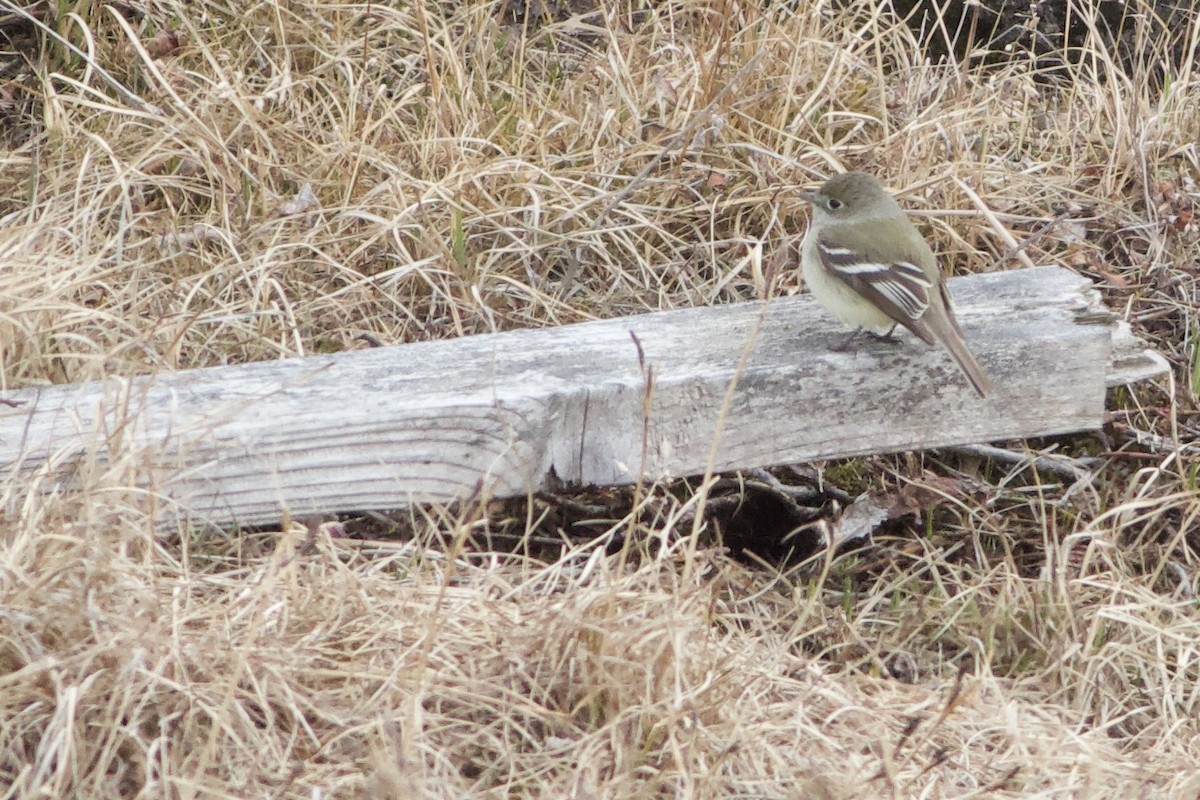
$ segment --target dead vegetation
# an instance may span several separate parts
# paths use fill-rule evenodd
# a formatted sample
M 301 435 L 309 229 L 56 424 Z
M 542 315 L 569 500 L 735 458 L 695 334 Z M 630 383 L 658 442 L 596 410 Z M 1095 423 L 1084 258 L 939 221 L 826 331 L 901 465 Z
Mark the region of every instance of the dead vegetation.
M 19 484 L 0 487 L 0 798 L 41 797 L 1196 797 L 1200 790 L 1200 658 L 1196 382 L 1200 84 L 1193 61 L 1129 76 L 1096 41 L 1069 67 L 1070 81 L 1044 79 L 1034 58 L 985 67 L 923 63 L 910 29 L 869 3 L 600 3 L 226 4 L 204 1 L 0 10 L 11 59 L 0 89 L 0 389 L 250 361 L 754 298 L 801 290 L 794 271 L 754 271 L 753 247 L 772 253 L 805 224 L 793 191 L 839 167 L 869 169 L 899 188 L 953 271 L 987 270 L 1020 239 L 1066 211 L 1065 220 L 1021 256 L 1081 270 L 1175 365 L 1174 380 L 1112 393 L 1112 423 L 1102 434 L 1035 443 L 1091 465 L 1079 478 L 956 453 L 817 464 L 785 477 L 813 482 L 826 502 L 872 490 L 943 498 L 889 524 L 868 549 L 796 563 L 770 547 L 735 558 L 713 531 L 763 532 L 786 511 L 749 518 L 696 512 L 711 496 L 736 497 L 745 487 L 729 477 L 562 500 L 411 510 L 391 540 L 356 521 L 237 534 L 159 529 L 119 464 L 80 471 L 71 493 L 29 496 Z

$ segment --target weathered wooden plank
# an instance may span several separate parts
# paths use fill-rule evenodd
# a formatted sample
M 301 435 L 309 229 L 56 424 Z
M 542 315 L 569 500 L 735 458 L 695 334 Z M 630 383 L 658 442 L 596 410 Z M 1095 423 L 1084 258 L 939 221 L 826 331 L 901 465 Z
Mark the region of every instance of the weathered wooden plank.
M 717 470 L 1077 431 L 1100 426 L 1108 375 L 1143 378 L 1164 372 L 1166 363 L 1131 339 L 1101 307 L 1089 281 L 1061 268 L 1041 268 L 956 279 L 951 283 L 967 340 L 998 388 L 986 401 L 976 397 L 945 354 L 907 337 L 899 346 L 864 340 L 838 351 L 847 333 L 806 296 L 751 303 L 674 311 L 569 326 L 405 345 L 356 352 L 11 393 L 17 408 L 0 408 L 0 480 L 35 482 L 40 490 L 68 487 L 73 471 L 100 467 L 129 469 L 159 502 L 157 513 L 222 524 L 276 520 L 284 507 L 294 514 L 396 507 L 413 502 L 456 500 L 478 494 L 515 496 L 556 483 L 605 484 L 702 473 L 710 465 Z M 725 411 L 725 396 L 748 347 L 750 352 Z M 9 514 L 19 493 L 6 493 Z M 647 375 L 653 387 L 647 410 Z

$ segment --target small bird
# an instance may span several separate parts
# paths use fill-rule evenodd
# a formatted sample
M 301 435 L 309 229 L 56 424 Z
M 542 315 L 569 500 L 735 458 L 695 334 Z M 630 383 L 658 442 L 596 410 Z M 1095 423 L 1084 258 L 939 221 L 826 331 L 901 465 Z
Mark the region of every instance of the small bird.
M 954 314 L 951 297 L 933 251 L 896 201 L 873 176 L 858 171 L 833 176 L 818 189 L 800 192 L 800 197 L 813 204 L 813 217 L 801 247 L 801 269 L 812 294 L 846 325 L 887 337 L 900 324 L 930 346 L 940 342 L 980 397 L 986 397 L 994 386 L 968 348 Z

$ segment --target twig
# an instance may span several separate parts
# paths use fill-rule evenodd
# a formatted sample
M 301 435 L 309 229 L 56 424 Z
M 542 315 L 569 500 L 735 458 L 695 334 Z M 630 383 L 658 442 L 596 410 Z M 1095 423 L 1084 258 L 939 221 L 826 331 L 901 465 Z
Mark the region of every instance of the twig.
M 1015 254 L 1021 257 L 1023 263 L 1031 269 L 1035 266 L 1030 258 L 1020 250 L 1020 245 L 1008 230 L 996 217 L 994 213 L 971 187 L 963 180 L 955 177 L 955 182 L 972 202 L 978 211 L 989 223 L 994 233 L 1012 248 Z
M 1115 429 L 1131 437 L 1135 443 L 1146 447 L 1155 452 L 1162 453 L 1176 453 L 1182 455 L 1196 456 L 1200 454 L 1200 445 L 1181 442 L 1177 440 L 1137 429 L 1125 423 L 1112 423 Z
M 943 449 L 946 451 L 990 459 L 1006 463 L 1032 466 L 1039 471 L 1074 481 L 1085 477 L 1103 464 L 1103 459 L 1095 458 L 1077 459 L 1059 455 L 1051 455 L 1040 453 L 1019 452 L 989 445 L 968 445 Z
M 1069 211 L 1063 211 L 1019 244 L 997 216 L 968 184 L 959 178 L 954 180 L 975 206 L 979 213 L 987 219 L 993 231 L 1009 245 L 1009 250 L 996 261 L 993 267 L 1001 265 L 1015 257 L 1019 257 L 1027 267 L 1035 267 L 1034 263 L 1024 251 L 1030 246 L 1042 239 L 1065 218 L 1069 216 Z
M 758 486 L 775 494 L 793 504 L 809 503 L 821 497 L 821 492 L 811 487 L 799 487 L 787 486 L 764 469 L 756 468 L 743 471 L 744 476 L 749 479 L 746 484 Z
M 1034 244 L 1039 242 L 1054 228 L 1069 216 L 1069 211 L 1063 211 L 1036 231 L 1027 237 L 1019 244 L 1002 255 L 992 264 L 993 269 L 1005 263 L 1023 252 Z

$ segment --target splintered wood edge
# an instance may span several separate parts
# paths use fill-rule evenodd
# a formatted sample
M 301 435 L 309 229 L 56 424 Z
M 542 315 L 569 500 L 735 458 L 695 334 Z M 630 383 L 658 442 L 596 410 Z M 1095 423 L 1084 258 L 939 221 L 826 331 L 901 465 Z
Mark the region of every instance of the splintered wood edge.
M 1161 355 L 1133 333 L 1131 326 L 1126 322 L 1120 319 L 1113 328 L 1112 338 L 1113 342 L 1106 382 L 1109 388 L 1131 384 L 1163 376 L 1171 371 L 1170 363 Z
M 1111 329 L 1112 343 L 1105 385 L 1109 388 L 1127 385 L 1163 376 L 1171 371 L 1170 363 L 1143 340 L 1134 334 L 1130 325 L 1105 306 L 1100 291 L 1090 282 L 1085 279 L 1080 285 L 1080 291 L 1084 299 L 1084 306 L 1077 311 L 1075 316 L 1077 323 L 1105 325 Z

